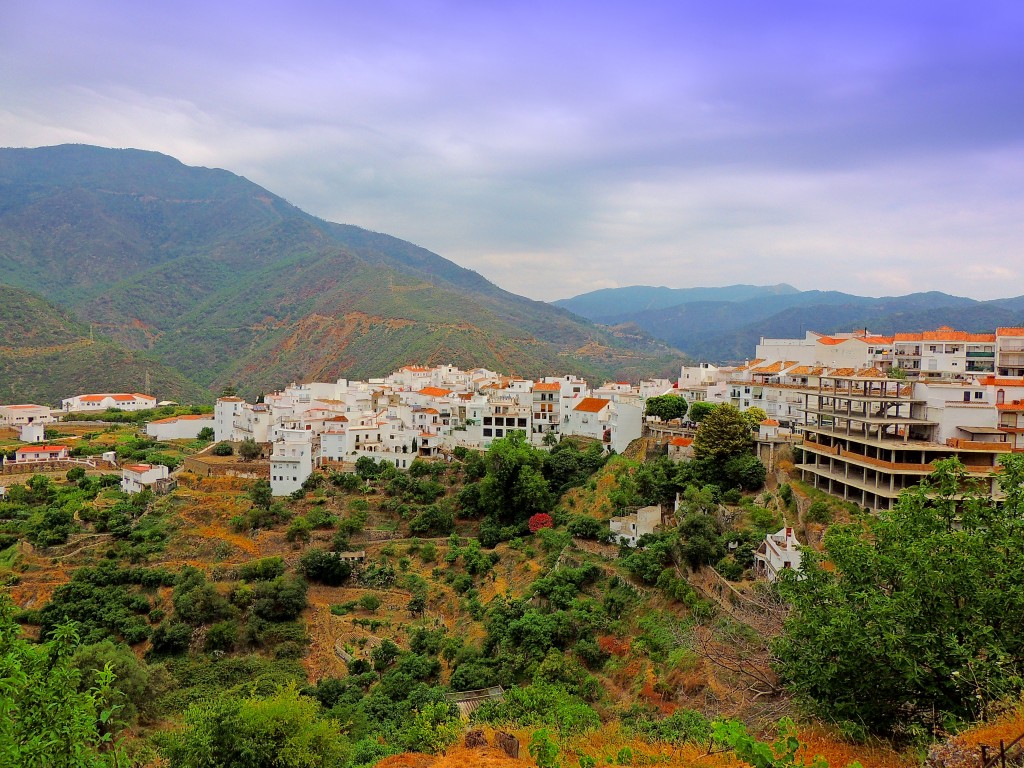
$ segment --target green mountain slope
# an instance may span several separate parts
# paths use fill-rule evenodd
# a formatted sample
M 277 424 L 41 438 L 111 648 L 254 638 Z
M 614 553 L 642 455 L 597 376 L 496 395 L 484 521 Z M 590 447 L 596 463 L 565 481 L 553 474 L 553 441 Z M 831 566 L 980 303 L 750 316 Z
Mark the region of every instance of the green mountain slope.
M 4 281 L 39 293 L 71 309 L 109 337 L 133 349 L 148 350 L 194 380 L 215 388 L 230 381 L 248 391 L 280 386 L 287 379 L 380 375 L 409 362 L 481 365 L 526 375 L 572 371 L 595 377 L 648 375 L 675 370 L 682 354 L 642 332 L 618 333 L 599 327 L 562 309 L 507 293 L 478 275 L 422 248 L 390 236 L 316 219 L 245 179 L 223 171 L 189 167 L 158 153 L 63 145 L 33 150 L 0 150 L 0 255 L 8 266 Z
M 89 329 L 62 311 L 35 296 L 10 286 L 0 285 L 0 402 L 34 402 L 59 406 L 60 399 L 85 392 L 110 391 L 143 391 L 149 374 L 151 393 L 159 398 L 188 403 L 201 403 L 211 400 L 210 393 L 171 368 L 137 351 L 127 350 L 113 342 L 92 338 Z

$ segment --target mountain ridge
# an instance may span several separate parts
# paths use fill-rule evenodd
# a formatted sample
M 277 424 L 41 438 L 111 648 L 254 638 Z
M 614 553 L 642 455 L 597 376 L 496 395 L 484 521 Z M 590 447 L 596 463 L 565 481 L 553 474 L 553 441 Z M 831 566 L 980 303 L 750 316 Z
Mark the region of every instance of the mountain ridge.
M 571 372 L 593 377 L 637 377 L 674 371 L 683 355 L 640 331 L 628 333 L 601 328 L 563 309 L 509 293 L 479 275 L 421 247 L 389 235 L 316 218 L 248 180 L 224 170 L 189 167 L 168 156 L 140 150 L 111 150 L 79 144 L 34 150 L 0 150 L 0 253 L 9 267 L 2 280 L 56 303 L 124 347 L 152 354 L 213 391 L 230 383 L 252 393 L 313 375 L 354 377 L 381 374 L 410 362 L 482 365 L 525 375 Z M 296 338 L 289 328 L 320 329 L 319 342 Z

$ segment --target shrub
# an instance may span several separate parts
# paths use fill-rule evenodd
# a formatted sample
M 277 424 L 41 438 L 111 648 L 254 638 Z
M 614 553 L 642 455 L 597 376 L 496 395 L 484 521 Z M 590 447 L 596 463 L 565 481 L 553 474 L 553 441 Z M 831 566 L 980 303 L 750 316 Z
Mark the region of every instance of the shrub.
M 831 509 L 827 502 L 821 501 L 816 501 L 810 506 L 805 515 L 805 522 L 814 523 L 826 524 L 831 522 L 833 517 Z
M 344 583 L 352 573 L 352 566 L 350 562 L 343 560 L 335 553 L 320 549 L 314 549 L 305 553 L 300 560 L 300 569 L 308 579 L 331 586 L 338 586 Z
M 279 557 L 270 557 L 251 561 L 241 566 L 239 573 L 239 577 L 246 581 L 268 581 L 276 578 L 284 574 L 286 567 L 283 558 Z
M 234 451 L 230 443 L 226 442 L 220 442 L 211 449 L 211 453 L 216 456 L 224 457 L 233 455 Z

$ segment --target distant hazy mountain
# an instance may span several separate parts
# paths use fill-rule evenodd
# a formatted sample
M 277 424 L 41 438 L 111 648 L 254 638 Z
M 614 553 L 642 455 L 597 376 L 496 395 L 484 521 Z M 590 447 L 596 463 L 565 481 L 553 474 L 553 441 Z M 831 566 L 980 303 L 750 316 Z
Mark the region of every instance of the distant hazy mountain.
M 788 286 L 732 286 L 713 300 L 690 298 L 671 306 L 636 309 L 637 297 L 662 297 L 668 289 L 640 288 L 606 289 L 555 303 L 610 325 L 626 324 L 637 327 L 696 358 L 722 362 L 736 361 L 752 357 L 760 337 L 800 337 L 808 330 L 829 333 L 865 328 L 880 334 L 929 330 L 944 324 L 968 331 L 990 331 L 1000 326 L 1024 323 L 1024 296 L 983 302 L 933 291 L 902 296 L 874 298 L 829 291 L 798 291 Z M 678 296 L 689 290 L 702 292 L 689 296 L 710 295 L 717 289 L 679 289 Z M 744 297 L 736 288 L 763 292 Z M 603 314 L 593 315 L 594 308 L 603 306 Z M 614 314 L 608 313 L 608 306 L 617 308 Z
M 88 392 L 145 391 L 148 376 L 150 393 L 162 400 L 196 403 L 212 400 L 210 393 L 171 368 L 139 352 L 128 350 L 112 342 L 93 338 L 89 329 L 56 307 L 27 292 L 0 284 L 0 402 L 24 401 L 59 406 L 61 398 Z
M 554 304 L 596 322 L 614 324 L 616 317 L 628 317 L 640 312 L 664 309 L 695 302 L 735 302 L 762 297 L 791 295 L 801 293 L 795 288 L 785 283 L 773 286 L 735 285 L 723 287 L 701 287 L 677 289 L 664 287 L 637 286 L 593 291 L 570 299 L 558 300 Z
M 595 377 L 636 377 L 675 369 L 682 355 L 636 329 L 608 330 L 559 308 L 508 293 L 476 274 L 424 249 L 390 236 L 317 219 L 243 178 L 223 170 L 189 167 L 160 153 L 67 145 L 35 149 L 0 149 L 0 281 L 37 293 L 94 325 L 97 331 L 129 348 L 146 351 L 211 390 L 232 382 L 250 393 L 301 380 L 380 375 L 408 362 L 480 365 L 524 375 L 575 371 Z

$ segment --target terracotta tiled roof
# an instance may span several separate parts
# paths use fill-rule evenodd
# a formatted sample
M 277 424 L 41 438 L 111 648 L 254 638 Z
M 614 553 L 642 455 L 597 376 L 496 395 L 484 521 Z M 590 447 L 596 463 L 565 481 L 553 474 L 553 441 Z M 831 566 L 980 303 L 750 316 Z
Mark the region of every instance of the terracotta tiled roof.
M 670 440 L 670 444 L 674 446 L 681 447 L 687 447 L 693 444 L 693 438 L 675 437 Z
M 1004 411 L 1024 411 L 1024 404 L 1019 401 L 1014 401 L 1016 402 L 997 404 L 996 406 L 997 410 Z
M 122 469 L 138 473 L 143 473 L 148 471 L 152 469 L 154 465 L 146 464 L 134 464 L 130 465 L 125 465 Z
M 819 375 L 825 370 L 821 367 L 807 365 L 803 366 L 798 366 L 786 372 L 788 376 Z
M 418 391 L 418 394 L 434 397 L 444 397 L 451 394 L 453 390 L 444 389 L 436 387 L 425 387 Z
M 784 370 L 796 365 L 797 361 L 778 361 L 766 366 L 762 366 L 752 370 L 751 373 L 756 374 L 770 374 L 779 373 Z
M 588 397 L 582 399 L 572 410 L 583 412 L 591 412 L 595 413 L 601 411 L 612 402 L 610 399 Z
M 871 378 L 887 378 L 887 373 L 876 367 L 869 367 L 858 372 L 859 376 Z
M 817 343 L 831 346 L 832 345 L 838 345 L 848 340 L 846 339 L 839 339 L 827 336 L 823 336 L 816 339 Z
M 1024 336 L 1024 328 L 1020 327 L 1000 327 L 996 329 L 996 336 L 1011 336 L 1015 337 L 1020 336 Z
M 68 450 L 67 446 L 59 445 L 46 445 L 42 446 L 31 446 L 18 448 L 15 453 L 32 453 L 45 452 L 66 451 Z
M 555 382 L 553 383 L 536 383 L 533 388 L 534 392 L 541 391 L 546 391 L 559 392 L 561 388 L 561 383 Z
M 748 369 L 753 368 L 764 363 L 765 359 L 758 358 L 751 361 L 746 365 L 735 368 L 736 372 L 744 371 Z
M 244 402 L 242 398 L 238 397 L 231 396 L 227 397 L 222 397 L 218 398 L 218 401 L 223 402 Z
M 425 408 L 422 412 L 429 414 L 439 414 L 439 410 L 432 408 Z
M 763 426 L 772 427 L 780 426 L 780 423 L 774 419 L 768 418 L 759 423 Z
M 894 339 L 896 341 L 954 341 L 982 343 L 995 341 L 995 334 L 977 333 L 971 333 L 956 330 L 948 326 L 943 326 L 933 331 L 927 331 L 919 333 L 896 333 Z
M 1000 378 L 993 375 L 990 375 L 979 379 L 979 384 L 987 386 L 1001 386 L 1024 387 L 1024 377 L 1018 378 L 1014 378 L 1004 377 Z

